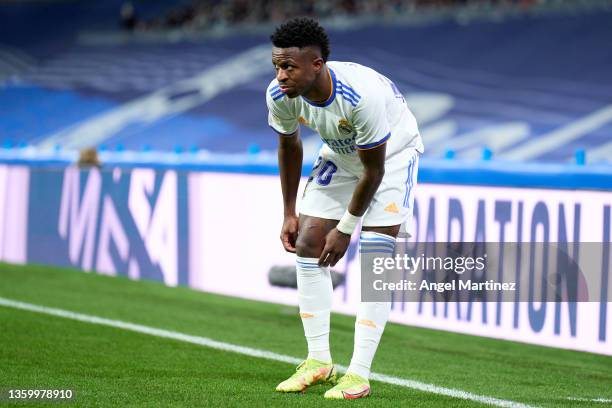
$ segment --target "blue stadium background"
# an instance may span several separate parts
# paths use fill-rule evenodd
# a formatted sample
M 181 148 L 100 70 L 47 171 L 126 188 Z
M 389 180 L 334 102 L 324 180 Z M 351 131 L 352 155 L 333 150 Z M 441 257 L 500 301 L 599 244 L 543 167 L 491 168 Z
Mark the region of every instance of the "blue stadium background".
M 98 34 L 117 32 L 117 10 L 122 2 L 112 1 L 97 6 L 81 2 L 62 2 L 55 4 L 0 4 L 0 138 L 4 148 L 31 146 L 76 149 L 97 145 L 101 150 L 168 151 L 202 151 L 235 155 L 273 153 L 277 139 L 267 126 L 264 91 L 274 72 L 269 62 L 268 33 L 229 34 L 220 38 L 145 40 L 136 36 L 106 36 Z M 470 160 L 479 159 L 485 146 L 495 159 L 541 162 L 572 163 L 577 150 L 584 149 L 589 163 L 609 162 L 612 149 L 612 10 L 595 12 L 554 13 L 538 16 L 526 14 L 464 22 L 456 18 L 441 19 L 431 23 L 406 25 L 376 23 L 330 28 L 333 60 L 355 61 L 375 68 L 394 80 L 419 120 L 429 158 L 456 157 Z M 111 111 L 120 114 L 154 94 L 161 111 L 147 119 L 136 115 L 110 127 L 103 117 L 94 131 L 85 126 Z M 154 15 L 164 10 L 163 2 L 137 3 L 143 15 Z M 305 134 L 306 153 L 312 155 L 321 142 L 317 135 Z M 218 68 L 228 83 L 216 89 L 205 88 L 219 73 Z

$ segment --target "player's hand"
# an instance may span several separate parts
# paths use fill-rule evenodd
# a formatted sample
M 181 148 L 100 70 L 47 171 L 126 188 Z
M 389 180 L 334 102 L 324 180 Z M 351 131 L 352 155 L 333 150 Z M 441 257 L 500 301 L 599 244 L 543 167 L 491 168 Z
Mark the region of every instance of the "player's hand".
M 288 252 L 295 253 L 296 249 L 295 247 L 298 234 L 299 224 L 299 218 L 294 215 L 290 216 L 285 216 L 282 227 L 280 237 L 282 243 L 284 248 Z
M 325 241 L 325 245 L 318 262 L 319 266 L 334 266 L 344 255 L 350 243 L 351 236 L 343 233 L 334 228 L 327 234 Z

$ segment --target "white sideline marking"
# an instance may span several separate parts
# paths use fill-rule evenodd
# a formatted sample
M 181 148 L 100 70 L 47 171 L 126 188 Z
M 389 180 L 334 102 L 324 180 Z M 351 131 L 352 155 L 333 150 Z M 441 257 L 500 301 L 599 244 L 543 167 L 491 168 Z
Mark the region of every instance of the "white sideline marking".
M 78 313 L 60 309 L 41 306 L 0 297 L 0 306 L 55 316 L 88 323 L 111 327 L 167 339 L 176 340 L 220 350 L 297 365 L 302 361 L 301 359 L 272 352 L 218 341 L 203 337 L 190 335 L 117 320 L 103 318 L 96 316 Z M 460 390 L 442 387 L 417 381 L 375 373 L 371 373 L 371 379 L 385 383 L 450 397 L 468 400 L 500 407 L 523 408 L 535 408 L 532 406 L 512 401 L 499 399 L 487 396 L 482 396 Z M 345 372 L 347 367 L 337 365 L 337 369 L 341 372 Z
M 509 160 L 526 160 L 531 159 L 582 137 L 582 136 L 599 128 L 612 120 L 612 105 L 608 105 L 598 110 L 561 128 L 557 129 L 530 142 L 500 155 L 501 158 Z
M 575 401 L 590 402 L 591 402 L 612 403 L 612 399 L 600 398 L 592 398 L 594 399 L 587 398 L 567 397 L 567 400 Z

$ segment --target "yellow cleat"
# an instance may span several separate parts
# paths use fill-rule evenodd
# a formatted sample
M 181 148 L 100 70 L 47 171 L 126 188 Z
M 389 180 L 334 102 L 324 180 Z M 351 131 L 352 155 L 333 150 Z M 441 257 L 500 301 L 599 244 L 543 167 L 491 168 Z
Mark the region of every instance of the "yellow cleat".
M 302 392 L 306 390 L 306 388 L 312 385 L 325 383 L 336 384 L 336 367 L 331 363 L 327 363 L 312 359 L 307 359 L 298 366 L 295 373 L 289 378 L 281 383 L 276 387 L 276 391 L 281 392 Z
M 336 386 L 329 390 L 324 395 L 324 399 L 354 399 L 366 397 L 370 395 L 370 385 L 368 380 L 356 374 L 350 373 L 346 373 L 338 382 Z

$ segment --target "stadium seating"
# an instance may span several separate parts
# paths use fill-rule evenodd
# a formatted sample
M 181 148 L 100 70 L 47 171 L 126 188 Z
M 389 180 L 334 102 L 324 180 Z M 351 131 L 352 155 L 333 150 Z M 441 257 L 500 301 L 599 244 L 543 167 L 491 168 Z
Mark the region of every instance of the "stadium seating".
M 372 26 L 332 31 L 332 59 L 356 61 L 373 67 L 394 80 L 418 118 L 427 148 L 426 156 L 434 158 L 449 156 L 478 160 L 484 147 L 498 159 L 568 163 L 578 149 L 585 149 L 590 162 L 608 161 L 612 150 L 612 56 L 609 45 L 612 38 L 611 12 L 578 16 L 516 17 L 499 22 L 472 22 L 466 25 L 453 21 L 420 26 Z M 30 145 L 75 149 L 93 145 L 108 149 L 184 151 L 202 149 L 215 153 L 255 153 L 275 150 L 276 138 L 267 126 L 264 90 L 273 76 L 266 35 L 245 35 L 206 40 L 157 43 L 139 41 L 96 43 L 80 40 L 65 29 L 57 34 L 65 45 L 67 37 L 74 38 L 69 46 L 57 47 L 50 30 L 44 43 L 19 34 L 20 44 L 5 36 L 0 43 L 0 140 L 4 147 Z M 135 104 L 149 112 L 154 104 L 158 109 L 153 115 L 124 115 Z M 306 133 L 306 151 L 312 153 L 320 143 L 318 136 Z M 230 83 L 219 85 L 214 77 L 221 71 Z M 75 31 L 89 23 L 85 14 Z

